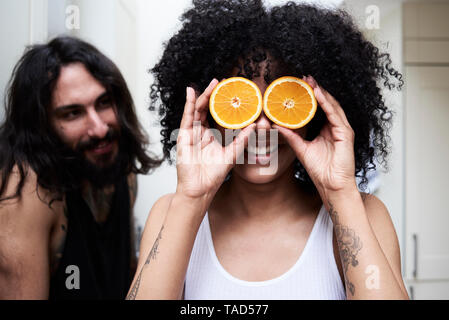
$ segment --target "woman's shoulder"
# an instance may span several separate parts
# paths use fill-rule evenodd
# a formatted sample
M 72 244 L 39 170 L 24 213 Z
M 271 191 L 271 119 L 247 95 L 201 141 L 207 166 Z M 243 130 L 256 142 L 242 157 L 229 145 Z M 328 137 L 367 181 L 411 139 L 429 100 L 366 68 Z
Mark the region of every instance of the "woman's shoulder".
M 394 225 L 387 207 L 382 200 L 377 197 L 376 195 L 364 193 L 361 193 L 364 202 L 365 210 L 366 214 L 372 228 L 378 239 L 381 239 L 388 244 L 397 243 L 397 237 Z
M 5 207 L 10 210 L 14 211 L 18 211 L 31 216 L 36 216 L 39 211 L 43 211 L 45 217 L 52 218 L 54 214 L 47 214 L 49 213 L 62 212 L 63 202 L 63 197 L 40 186 L 38 182 L 38 177 L 35 171 L 30 166 L 26 165 L 19 166 L 15 165 L 11 170 L 5 181 L 5 189 L 1 196 L 2 200 L 0 207 Z
M 146 224 L 160 224 L 157 222 L 162 222 L 165 218 L 167 211 L 174 196 L 174 193 L 169 193 L 171 194 L 166 194 L 157 199 L 154 203 L 148 215 L 148 216 Z
M 168 193 L 170 194 L 166 194 L 158 198 L 153 205 L 152 210 L 167 209 L 168 209 L 169 206 L 172 200 L 175 195 L 174 193 Z
M 360 192 L 367 214 L 372 215 L 380 215 L 389 214 L 388 210 L 386 206 L 383 201 L 376 196 L 376 195 L 363 192 Z
M 158 236 L 164 223 L 165 218 L 174 194 L 166 194 L 155 201 L 148 215 L 144 228 L 140 244 L 140 253 L 149 252 L 155 240 Z M 143 262 L 139 258 L 139 264 L 138 269 Z

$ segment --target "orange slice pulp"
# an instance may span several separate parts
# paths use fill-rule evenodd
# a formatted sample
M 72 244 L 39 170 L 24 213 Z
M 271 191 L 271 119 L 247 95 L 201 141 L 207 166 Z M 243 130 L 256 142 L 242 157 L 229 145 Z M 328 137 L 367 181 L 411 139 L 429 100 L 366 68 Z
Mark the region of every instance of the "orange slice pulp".
M 221 126 L 228 129 L 239 129 L 247 126 L 254 122 L 259 116 L 263 108 L 263 99 L 260 90 L 256 84 L 250 80 L 242 77 L 232 77 L 222 81 L 214 88 L 209 101 L 209 106 L 210 112 L 215 121 Z
M 263 110 L 268 118 L 275 123 L 286 128 L 295 129 L 301 128 L 311 121 L 316 112 L 317 106 L 317 102 L 312 89 L 308 83 L 296 77 L 286 76 L 278 79 L 271 83 L 266 90 L 264 95 Z

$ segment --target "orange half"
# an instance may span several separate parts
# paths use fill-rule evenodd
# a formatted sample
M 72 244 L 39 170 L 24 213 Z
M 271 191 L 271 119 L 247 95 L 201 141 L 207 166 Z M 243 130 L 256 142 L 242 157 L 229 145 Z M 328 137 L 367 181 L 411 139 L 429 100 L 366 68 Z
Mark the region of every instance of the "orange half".
M 210 112 L 215 121 L 222 127 L 230 129 L 239 129 L 247 126 L 254 122 L 259 116 L 263 108 L 263 99 L 259 88 L 255 83 L 242 77 L 232 77 L 222 81 L 214 88 L 209 101 L 209 106 Z
M 263 107 L 265 115 L 273 122 L 281 126 L 292 129 L 297 129 L 303 127 L 312 120 L 316 112 L 317 106 L 317 102 L 312 89 L 308 83 L 296 77 L 286 76 L 278 79 L 269 85 L 264 94 L 264 103 Z

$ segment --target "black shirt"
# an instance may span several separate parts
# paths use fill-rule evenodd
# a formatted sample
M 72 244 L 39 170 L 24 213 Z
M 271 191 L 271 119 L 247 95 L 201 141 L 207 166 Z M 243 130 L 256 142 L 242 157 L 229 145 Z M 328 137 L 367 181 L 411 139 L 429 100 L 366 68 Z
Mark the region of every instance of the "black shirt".
M 57 270 L 52 275 L 50 287 L 50 299 L 86 299 L 90 300 L 97 299 L 124 299 L 129 289 L 132 279 L 131 271 L 130 208 L 129 189 L 126 177 L 124 177 L 116 186 L 107 220 L 103 223 L 98 223 L 82 196 L 80 189 L 66 194 L 66 200 L 68 212 L 68 227 L 64 251 Z

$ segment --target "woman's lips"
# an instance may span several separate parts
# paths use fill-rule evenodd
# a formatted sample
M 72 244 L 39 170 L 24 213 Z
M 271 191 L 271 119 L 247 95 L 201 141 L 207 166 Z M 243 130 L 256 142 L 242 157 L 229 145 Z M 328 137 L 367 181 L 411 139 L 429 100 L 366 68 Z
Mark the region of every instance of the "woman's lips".
M 274 145 L 276 146 L 260 147 L 256 147 L 248 146 L 245 150 L 245 157 L 247 160 L 247 164 L 253 164 L 266 165 L 270 163 L 278 154 L 283 145 Z

